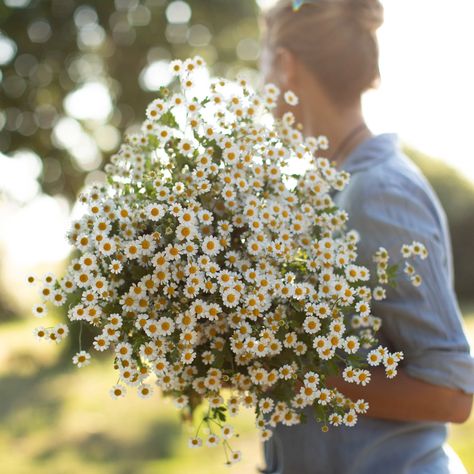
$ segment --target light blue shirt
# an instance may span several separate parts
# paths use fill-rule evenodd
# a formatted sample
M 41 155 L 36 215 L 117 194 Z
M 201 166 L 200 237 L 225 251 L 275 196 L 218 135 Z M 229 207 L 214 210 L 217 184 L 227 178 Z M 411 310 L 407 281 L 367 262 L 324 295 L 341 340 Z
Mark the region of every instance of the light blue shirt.
M 399 364 L 409 375 L 434 384 L 460 389 L 468 393 L 474 393 L 474 359 L 470 351 L 453 285 L 454 280 L 450 237 L 445 214 L 433 190 L 417 166 L 401 151 L 397 135 L 387 133 L 369 138 L 357 146 L 340 166 L 352 174 L 346 189 L 333 195 L 334 202 L 349 213 L 348 228 L 354 228 L 360 233 L 361 239 L 358 245 L 359 262 L 374 270 L 371 256 L 381 245 L 387 249 L 394 263 L 401 259 L 400 247 L 415 240 L 426 245 L 429 255 L 426 260 L 416 259 L 414 263 L 423 280 L 422 286 L 416 287 L 403 275 L 395 288 L 388 287 L 386 300 L 372 302 L 372 312 L 383 320 L 378 339 L 393 351 L 404 351 L 404 360 Z M 309 409 L 307 423 L 289 427 L 278 425 L 272 438 L 263 444 L 266 463 L 265 473 L 276 474 L 461 474 L 466 472 L 456 455 L 446 443 L 448 424 L 437 422 L 414 422 L 392 421 L 360 416 L 355 427 L 330 427 L 327 433 L 322 433 L 320 423 L 315 421 Z

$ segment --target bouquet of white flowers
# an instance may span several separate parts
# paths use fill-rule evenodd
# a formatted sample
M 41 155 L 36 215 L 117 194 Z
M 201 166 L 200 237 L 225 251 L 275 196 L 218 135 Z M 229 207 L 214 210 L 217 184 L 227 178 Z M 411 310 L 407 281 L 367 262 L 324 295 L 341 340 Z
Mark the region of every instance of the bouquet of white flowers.
M 244 80 L 211 79 L 203 98 L 195 95 L 196 74 L 206 66 L 200 57 L 170 63 L 176 78 L 176 89 L 162 88 L 147 109 L 140 133 L 128 135 L 106 168 L 108 184 L 92 187 L 78 197 L 86 209 L 83 217 L 73 223 L 67 238 L 76 250 L 65 275 L 58 280 L 52 273 L 43 276 L 40 292 L 43 301 L 33 309 L 36 316 L 45 317 L 48 303 L 67 307 L 67 324 L 35 328 L 37 338 L 59 342 L 68 334 L 71 324 L 88 324 L 97 332 L 93 344 L 94 351 L 112 350 L 119 379 L 110 391 L 112 397 L 121 397 L 133 386 L 141 397 L 151 397 L 155 385 L 190 417 L 197 406 L 205 405 L 205 413 L 189 446 L 202 446 L 201 428 L 206 425 L 205 444 L 224 445 L 228 463 L 239 461 L 241 454 L 228 443 L 234 431 L 227 418 L 237 416 L 240 405 L 254 409 L 262 440 L 269 438 L 276 423 L 290 425 L 304 421 L 301 410 L 312 405 L 324 431 L 331 425 L 355 425 L 358 414 L 368 410 L 365 400 L 352 401 L 324 384 L 328 374 L 342 373 L 346 381 L 366 385 L 370 380 L 369 366 L 384 364 L 387 376 L 393 378 L 402 355 L 377 344 L 375 335 L 381 321 L 370 312 L 371 298 L 384 299 L 384 284 L 392 282 L 397 266 L 390 266 L 384 248 L 376 253 L 378 283 L 371 288 L 369 269 L 356 264 L 358 233 L 346 230 L 347 213 L 334 205 L 329 190 L 341 190 L 349 180 L 348 172 L 337 171 L 328 160 L 317 155 L 328 146 L 325 137 L 303 137 L 291 112 L 278 119 L 268 120 L 281 91 L 268 83 L 260 94 L 253 91 Z M 423 244 L 416 242 L 403 248 L 403 257 L 427 256 Z M 79 368 L 90 364 L 91 353 L 81 347 L 72 360 Z M 289 90 L 283 96 L 290 105 L 298 100 Z M 301 173 L 292 173 L 294 163 L 306 165 Z M 414 284 L 420 283 L 411 263 L 409 268 Z

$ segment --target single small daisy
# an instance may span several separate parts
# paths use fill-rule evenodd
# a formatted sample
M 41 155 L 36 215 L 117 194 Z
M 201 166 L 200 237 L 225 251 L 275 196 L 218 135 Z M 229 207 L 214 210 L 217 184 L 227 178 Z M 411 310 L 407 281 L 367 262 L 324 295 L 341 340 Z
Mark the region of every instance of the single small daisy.
M 241 451 L 239 450 L 235 451 L 232 451 L 230 455 L 230 462 L 233 464 L 241 461 L 242 457 Z
M 210 447 L 214 447 L 218 445 L 220 440 L 220 438 L 216 435 L 212 433 L 208 435 L 208 436 L 206 439 L 206 445 Z
M 41 326 L 34 328 L 33 333 L 34 335 L 37 340 L 42 340 L 46 338 L 47 334 L 46 328 L 42 326 Z
M 139 397 L 145 399 L 150 398 L 153 394 L 153 388 L 151 385 L 147 384 L 140 384 L 138 388 L 138 393 Z
M 86 366 L 90 364 L 91 357 L 89 353 L 85 351 L 82 350 L 74 355 L 72 359 L 74 364 L 79 368 Z
M 299 101 L 298 98 L 294 92 L 290 90 L 286 90 L 284 94 L 284 99 L 286 103 L 292 106 L 293 106 L 297 105 Z
M 37 317 L 41 318 L 47 315 L 47 309 L 45 304 L 37 304 L 33 309 L 33 314 Z
M 126 389 L 123 385 L 117 384 L 116 383 L 109 391 L 109 393 L 112 398 L 116 399 L 125 397 L 126 393 Z
M 198 437 L 193 437 L 188 440 L 188 446 L 191 448 L 197 448 L 202 446 L 202 439 Z

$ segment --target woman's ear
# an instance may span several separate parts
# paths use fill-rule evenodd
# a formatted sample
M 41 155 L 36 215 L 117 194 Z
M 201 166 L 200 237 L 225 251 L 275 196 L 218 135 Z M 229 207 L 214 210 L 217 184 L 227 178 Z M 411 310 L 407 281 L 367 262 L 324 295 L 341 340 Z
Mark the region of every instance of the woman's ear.
M 274 61 L 276 73 L 277 73 L 279 86 L 282 91 L 289 90 L 294 91 L 298 89 L 297 84 L 297 80 L 298 60 L 294 53 L 288 49 L 283 47 L 276 47 Z

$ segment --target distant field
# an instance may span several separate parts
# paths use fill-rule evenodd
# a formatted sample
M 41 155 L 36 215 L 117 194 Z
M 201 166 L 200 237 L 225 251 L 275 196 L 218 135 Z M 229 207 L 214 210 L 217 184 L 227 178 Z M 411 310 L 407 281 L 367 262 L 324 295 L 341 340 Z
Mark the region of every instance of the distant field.
M 187 448 L 187 432 L 180 427 L 175 407 L 157 396 L 148 400 L 141 400 L 133 392 L 119 402 L 109 399 L 108 389 L 116 380 L 116 375 L 108 362 L 95 362 L 85 369 L 66 371 L 53 368 L 58 351 L 56 346 L 36 343 L 30 332 L 37 324 L 36 320 L 0 326 L 0 471 L 5 474 L 217 474 L 227 471 L 224 461 L 224 454 L 221 448 L 193 450 Z M 256 472 L 256 466 L 262 466 L 262 456 L 251 414 L 247 412 L 244 417 L 239 417 L 237 426 L 240 436 L 232 446 L 243 451 L 244 461 L 230 470 L 235 474 L 251 474 Z M 450 431 L 450 443 L 462 459 L 470 473 L 474 473 L 474 414 L 464 425 L 452 425 Z M 474 343 L 474 313 L 466 321 L 466 327 Z

